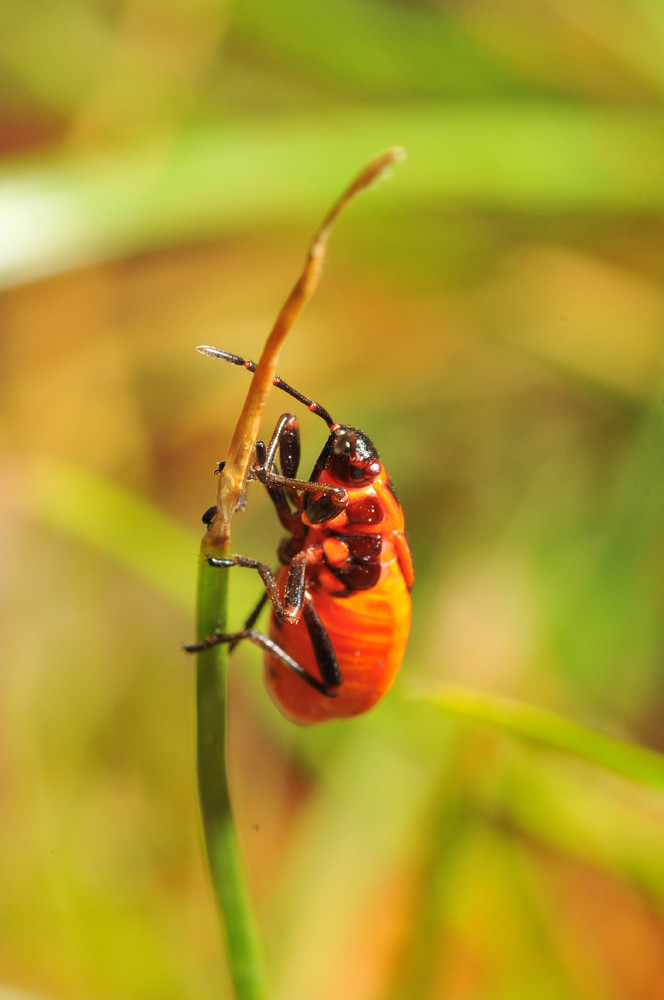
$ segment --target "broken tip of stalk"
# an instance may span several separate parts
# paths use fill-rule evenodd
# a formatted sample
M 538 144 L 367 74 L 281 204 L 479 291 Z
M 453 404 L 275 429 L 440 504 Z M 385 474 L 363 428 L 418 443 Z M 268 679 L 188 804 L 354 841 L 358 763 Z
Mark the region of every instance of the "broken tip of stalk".
M 378 180 L 391 176 L 394 166 L 406 158 L 405 148 L 397 146 L 376 157 L 361 171 L 335 202 L 315 234 L 310 246 L 303 270 L 278 315 L 254 372 L 248 394 L 233 435 L 223 476 L 219 476 L 217 500 L 218 513 L 209 526 L 203 543 L 207 547 L 216 547 L 227 543 L 229 536 L 229 522 L 245 492 L 252 455 L 268 393 L 274 379 L 279 352 L 285 337 L 316 288 L 319 280 L 330 230 L 339 213 L 354 196 Z M 215 348 L 203 345 L 196 350 L 209 356 L 230 360 L 235 356 Z
M 384 158 L 384 163 L 379 169 L 375 179 L 379 180 L 389 179 L 392 176 L 396 165 L 404 161 L 407 157 L 407 150 L 403 147 L 398 146 L 391 149 L 385 153 L 383 158 L 379 158 L 379 161 Z

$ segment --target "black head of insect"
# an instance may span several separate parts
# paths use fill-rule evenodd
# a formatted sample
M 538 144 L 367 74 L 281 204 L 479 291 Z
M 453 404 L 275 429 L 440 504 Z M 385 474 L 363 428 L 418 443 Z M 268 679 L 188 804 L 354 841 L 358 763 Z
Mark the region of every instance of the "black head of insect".
M 306 493 L 303 505 L 308 521 L 313 524 L 329 520 L 344 510 L 348 502 L 348 491 L 361 489 L 371 484 L 380 474 L 382 467 L 375 447 L 366 434 L 357 428 L 347 425 L 331 424 L 330 434 L 311 475 L 310 482 L 317 483 L 325 471 L 334 485 L 333 491 L 317 496 L 313 493 Z
M 375 480 L 380 473 L 382 467 L 375 447 L 367 435 L 357 428 L 347 425 L 332 425 L 328 439 L 318 460 L 311 478 L 315 482 L 324 470 L 340 484 L 349 489 L 356 489 L 366 486 Z

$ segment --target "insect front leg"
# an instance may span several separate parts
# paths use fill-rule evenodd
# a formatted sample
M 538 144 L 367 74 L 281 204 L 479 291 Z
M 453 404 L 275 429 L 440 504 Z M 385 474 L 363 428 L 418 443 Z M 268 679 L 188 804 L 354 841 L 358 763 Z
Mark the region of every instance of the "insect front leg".
M 273 503 L 282 526 L 292 533 L 300 514 L 290 506 L 298 507 L 296 501 L 284 480 L 292 480 L 297 474 L 300 458 L 300 436 L 297 418 L 293 414 L 285 413 L 280 417 L 267 447 L 262 441 L 257 441 L 255 448 L 255 462 L 251 471 L 251 478 L 257 479 L 263 483 Z M 285 475 L 281 478 L 275 470 L 275 459 L 278 450 L 281 471 Z
M 301 515 L 299 510 L 291 514 L 287 501 L 288 495 L 293 493 L 316 494 L 316 498 L 306 507 L 307 516 L 311 523 L 320 523 L 334 518 L 344 511 L 348 504 L 348 493 L 345 488 L 311 480 L 307 481 L 280 475 L 257 466 L 253 471 L 253 476 L 265 485 L 276 507 L 283 525 L 293 531 L 292 521 L 295 517 L 299 523 Z M 287 523 L 281 515 L 281 508 L 284 503 L 291 516 L 291 522 Z
M 346 488 L 318 482 L 318 476 L 325 466 L 330 448 L 328 441 L 309 480 L 297 479 L 300 457 L 300 436 L 297 418 L 291 413 L 281 415 L 267 448 L 263 441 L 256 442 L 255 451 L 256 460 L 251 470 L 251 478 L 256 479 L 265 486 L 282 524 L 288 531 L 295 532 L 300 520 L 300 510 L 303 505 L 307 508 L 307 516 L 311 523 L 321 523 L 334 518 L 344 510 L 349 502 Z M 297 500 L 297 494 L 306 496 L 317 495 L 311 502 Z M 281 473 L 276 470 L 275 461 L 278 450 Z M 292 511 L 291 502 L 296 509 Z
M 267 474 L 272 471 L 277 451 L 278 449 L 280 466 L 283 475 L 289 478 L 293 478 L 297 476 L 301 454 L 299 425 L 296 416 L 291 413 L 284 413 L 279 419 L 271 438 L 262 465 Z

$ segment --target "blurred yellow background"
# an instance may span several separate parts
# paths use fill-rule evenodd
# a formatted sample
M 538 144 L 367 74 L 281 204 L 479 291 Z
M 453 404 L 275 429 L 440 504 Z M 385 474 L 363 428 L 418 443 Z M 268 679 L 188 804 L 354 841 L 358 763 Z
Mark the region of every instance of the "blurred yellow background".
M 201 860 L 194 777 L 192 664 L 180 650 L 191 637 L 200 515 L 215 499 L 214 469 L 226 450 L 249 377 L 194 352 L 204 342 L 254 358 L 300 268 L 311 234 L 336 196 L 368 159 L 394 144 L 409 150 L 393 179 L 352 203 L 334 232 L 322 285 L 282 352 L 281 376 L 375 440 L 405 508 L 416 567 L 413 634 L 398 686 L 374 713 L 358 721 L 301 731 L 280 719 L 263 691 L 258 651 L 239 648 L 233 660 L 232 760 L 238 817 L 277 999 L 299 1000 L 657 1000 L 664 990 L 664 813 L 662 795 L 589 765 L 456 720 L 415 694 L 418 682 L 448 682 L 542 706 L 582 723 L 664 751 L 662 674 L 664 585 L 664 6 L 647 0 L 244 0 L 33 0 L 0 8 L 0 268 L 4 387 L 0 401 L 3 670 L 0 675 L 0 999 L 179 1000 L 230 995 L 222 946 Z M 280 530 L 268 501 L 257 487 L 234 525 L 236 550 L 272 561 Z M 239 623 L 257 595 L 257 581 L 236 575 L 230 620 Z M 306 470 L 325 441 L 322 423 L 301 413 Z M 274 396 L 265 427 L 292 404 Z

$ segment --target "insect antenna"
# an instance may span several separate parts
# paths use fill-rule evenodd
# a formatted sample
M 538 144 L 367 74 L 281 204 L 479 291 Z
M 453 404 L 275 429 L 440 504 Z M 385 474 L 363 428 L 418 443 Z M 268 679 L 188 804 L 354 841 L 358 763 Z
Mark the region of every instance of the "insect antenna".
M 273 385 L 288 394 L 306 406 L 310 411 L 324 420 L 330 429 L 338 426 L 329 413 L 322 405 L 299 392 L 276 375 L 273 379 Z M 231 353 L 211 346 L 204 345 L 196 348 L 201 353 L 214 358 L 227 361 L 238 366 L 243 367 L 250 372 L 255 372 L 256 364 L 252 361 Z

